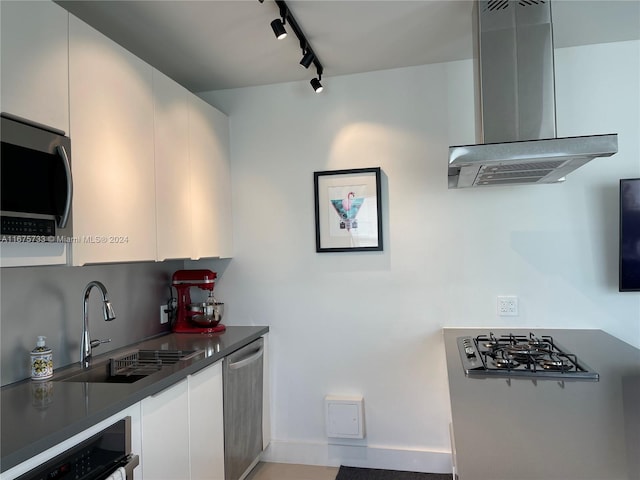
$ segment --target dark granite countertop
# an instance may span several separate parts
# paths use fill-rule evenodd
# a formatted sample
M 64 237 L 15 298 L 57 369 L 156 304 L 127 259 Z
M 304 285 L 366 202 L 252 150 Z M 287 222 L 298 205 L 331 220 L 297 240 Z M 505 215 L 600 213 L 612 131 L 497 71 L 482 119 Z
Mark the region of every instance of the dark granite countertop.
M 178 364 L 165 367 L 160 371 L 131 384 L 83 383 L 55 381 L 79 366 L 72 366 L 56 370 L 53 379 L 47 382 L 26 380 L 3 387 L 0 391 L 1 433 L 0 450 L 1 454 L 0 467 L 3 472 L 42 452 L 151 395 L 155 394 L 197 371 L 210 365 L 268 332 L 269 328 L 265 326 L 227 326 L 226 332 L 215 334 L 170 334 L 146 340 L 93 358 L 93 364 L 133 349 L 188 350 L 203 350 L 205 354 Z
M 488 334 L 490 329 L 447 329 L 444 333 L 456 458 L 456 470 L 461 480 L 640 480 L 640 351 L 620 340 L 599 330 L 491 329 L 497 335 L 512 333 L 527 335 L 531 330 L 537 335 L 550 335 L 565 348 L 575 354 L 600 375 L 599 381 L 516 378 L 473 378 L 465 375 L 456 342 L 459 336 Z

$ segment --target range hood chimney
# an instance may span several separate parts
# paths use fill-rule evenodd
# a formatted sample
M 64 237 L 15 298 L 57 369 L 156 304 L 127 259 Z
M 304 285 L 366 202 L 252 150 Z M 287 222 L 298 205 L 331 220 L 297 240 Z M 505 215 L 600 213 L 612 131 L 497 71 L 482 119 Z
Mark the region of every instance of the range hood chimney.
M 448 188 L 481 187 L 485 186 L 554 183 L 564 181 L 564 176 L 596 157 L 609 157 L 617 152 L 617 134 L 556 138 L 556 124 L 553 44 L 550 0 L 482 0 L 477 3 L 480 85 L 483 144 L 449 147 Z

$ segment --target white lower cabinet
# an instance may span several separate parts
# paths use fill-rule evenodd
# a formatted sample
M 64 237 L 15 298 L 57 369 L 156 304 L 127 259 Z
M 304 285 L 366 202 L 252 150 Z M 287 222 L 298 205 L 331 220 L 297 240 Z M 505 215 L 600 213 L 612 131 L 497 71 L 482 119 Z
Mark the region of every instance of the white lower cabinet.
M 222 360 L 221 361 L 188 377 L 189 389 L 189 420 L 190 440 L 191 480 L 224 480 L 224 450 Z
M 143 400 L 141 409 L 142 413 L 142 473 L 144 479 L 167 480 L 171 479 L 180 480 L 190 479 L 189 464 L 188 394 L 188 383 L 186 379 L 177 384 Z
M 144 479 L 153 480 L 224 480 L 224 444 L 222 390 L 222 360 L 190 376 L 186 379 L 142 401 L 142 420 L 141 424 L 142 438 L 142 474 Z

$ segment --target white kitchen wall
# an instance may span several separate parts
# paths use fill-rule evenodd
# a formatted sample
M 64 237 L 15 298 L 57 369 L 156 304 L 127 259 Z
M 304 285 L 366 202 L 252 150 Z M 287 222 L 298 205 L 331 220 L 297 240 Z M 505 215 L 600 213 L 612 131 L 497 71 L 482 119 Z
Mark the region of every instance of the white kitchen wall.
M 197 262 L 221 273 L 216 293 L 226 304 L 226 324 L 268 324 L 271 328 L 273 442 L 266 458 L 276 461 L 328 464 L 344 464 L 426 471 L 449 471 L 449 404 L 441 330 L 443 326 L 598 328 L 640 347 L 640 294 L 617 292 L 618 179 L 640 176 L 640 45 L 637 41 L 563 49 L 557 53 L 558 136 L 618 132 L 620 152 L 614 157 L 596 160 L 570 175 L 565 184 L 464 190 L 447 190 L 447 146 L 475 142 L 473 70 L 471 60 L 323 79 L 325 93 L 315 96 L 306 82 L 203 93 L 202 97 L 230 115 L 235 254 L 233 260 Z M 314 240 L 313 171 L 380 166 L 383 170 L 383 253 L 316 253 Z M 327 394 L 363 394 L 365 401 L 366 439 L 330 446 L 324 432 L 323 397 Z M 518 295 L 520 311 L 519 317 L 497 317 L 496 295 Z

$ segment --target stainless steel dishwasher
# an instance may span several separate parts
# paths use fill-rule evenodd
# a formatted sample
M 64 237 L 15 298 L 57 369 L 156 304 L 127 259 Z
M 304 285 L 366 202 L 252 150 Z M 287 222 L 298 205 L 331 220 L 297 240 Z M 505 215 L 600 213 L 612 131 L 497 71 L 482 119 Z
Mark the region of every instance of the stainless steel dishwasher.
M 238 480 L 259 456 L 262 451 L 263 361 L 264 345 L 264 340 L 261 338 L 225 357 L 223 369 L 223 391 L 225 466 L 225 480 Z

